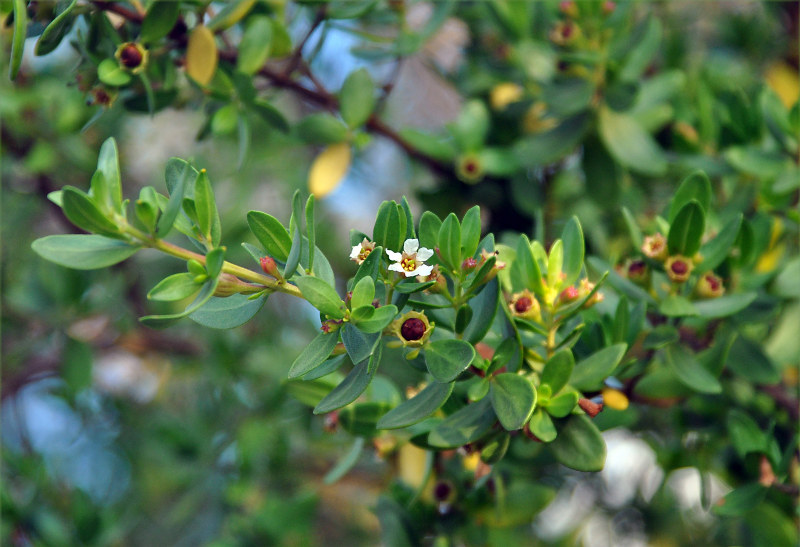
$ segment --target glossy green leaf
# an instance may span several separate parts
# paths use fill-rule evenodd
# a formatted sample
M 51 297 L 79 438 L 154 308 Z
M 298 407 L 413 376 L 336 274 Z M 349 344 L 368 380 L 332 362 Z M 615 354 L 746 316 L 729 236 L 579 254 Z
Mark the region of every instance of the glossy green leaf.
M 607 107 L 601 107 L 599 111 L 598 128 L 601 139 L 610 153 L 621 165 L 644 175 L 655 176 L 663 175 L 667 169 L 667 162 L 662 150 L 649 134 L 630 115 L 615 112 Z
M 420 244 L 423 247 L 434 249 L 438 246 L 438 236 L 442 223 L 442 221 L 433 213 L 429 211 L 425 211 L 420 218 L 419 229 L 418 233 Z
M 151 44 L 166 36 L 170 32 L 177 22 L 179 14 L 180 3 L 170 0 L 159 0 L 152 3 L 148 9 L 141 26 L 140 39 L 144 44 Z
M 622 207 L 621 209 L 632 244 L 635 249 L 641 249 L 643 242 L 643 236 L 634 216 L 626 207 Z
M 747 308 L 757 298 L 757 293 L 753 292 L 749 292 L 720 296 L 722 297 L 693 302 L 694 309 L 699 316 L 707 318 L 719 318 L 733 315 Z
M 705 369 L 698 361 L 694 355 L 687 350 L 679 346 L 667 346 L 664 352 L 667 363 L 682 383 L 688 387 L 698 392 L 705 393 L 721 393 L 722 387 L 718 380 Z
M 345 323 L 344 327 L 340 330 L 342 340 L 348 355 L 353 363 L 359 363 L 367 359 L 373 352 L 381 337 L 380 333 L 369 334 L 359 330 L 353 325 L 349 323 Z
M 282 112 L 264 99 L 256 99 L 249 103 L 248 102 L 248 107 L 261 117 L 267 124 L 283 133 L 288 133 L 290 129 L 289 124 Z
M 603 381 L 612 374 L 621 361 L 627 349 L 627 344 L 619 343 L 605 348 L 594 353 L 576 364 L 569 379 L 569 384 L 582 391 L 589 391 L 601 387 Z
M 302 381 L 311 381 L 331 374 L 340 368 L 347 358 L 347 355 L 343 354 L 341 355 L 335 356 L 328 359 L 319 366 L 302 376 Z M 319 398 L 312 406 L 316 405 L 322 397 Z
M 580 471 L 599 471 L 603 469 L 606 457 L 606 446 L 600 432 L 591 420 L 586 415 L 573 415 L 568 418 L 565 424 L 558 427 L 558 436 L 550 446 L 554 455 L 559 462 L 568 467 Z
M 700 253 L 702 257 L 702 261 L 696 265 L 695 271 L 699 273 L 707 272 L 712 270 L 722 263 L 728 256 L 735 243 L 742 225 L 743 216 L 740 212 L 735 218 L 728 222 L 716 236 L 704 244 L 700 249 Z
M 104 268 L 123 261 L 138 251 L 141 247 L 130 245 L 122 241 L 98 235 L 53 235 L 35 240 L 31 246 L 38 255 L 47 260 L 72 269 L 87 270 Z
M 270 54 L 272 38 L 272 24 L 269 17 L 261 15 L 257 15 L 249 18 L 238 49 L 237 64 L 237 70 L 248 75 L 253 75 L 262 67 L 267 60 Z
M 215 199 L 208 175 L 205 169 L 201 170 L 196 179 L 194 189 L 194 202 L 197 215 L 198 227 L 212 245 L 217 246 L 221 238 L 221 232 L 220 221 Z
M 351 322 L 361 331 L 367 333 L 377 333 L 383 331 L 394 319 L 399 311 L 395 305 L 388 305 L 375 308 L 370 304 L 354 309 L 351 316 Z M 367 313 L 360 311 L 365 310 Z
M 301 261 L 303 245 L 303 240 L 300 229 L 299 224 L 292 226 L 290 222 L 292 237 L 292 242 L 286 261 L 284 272 L 284 277 L 288 279 L 292 278 L 297 273 L 297 269 Z
M 214 278 L 218 277 L 222 270 L 224 264 L 225 250 L 226 249 L 223 247 L 213 249 L 206 254 L 205 263 L 205 267 L 209 277 Z
M 480 240 L 481 227 L 480 208 L 476 205 L 469 209 L 462 219 L 461 226 L 461 254 L 464 258 L 473 257 L 477 251 Z
M 711 184 L 707 175 L 702 171 L 698 170 L 687 176 L 681 183 L 671 201 L 667 219 L 671 224 L 682 207 L 694 199 L 699 204 L 703 211 L 707 213 L 710 208 L 712 193 Z
M 526 378 L 515 373 L 501 373 L 492 379 L 490 391 L 491 403 L 497 417 L 505 429 L 511 431 L 520 429 L 529 419 L 536 405 L 537 393 L 532 383 Z
M 463 333 L 463 338 L 473 344 L 483 340 L 494 322 L 500 300 L 500 290 L 498 280 L 495 278 L 485 285 L 482 291 L 476 296 L 471 299 L 469 303 L 473 311 L 472 317 Z
M 405 215 L 394 201 L 384 201 L 379 208 L 377 213 L 373 231 L 373 241 L 386 249 L 398 252 L 402 252 L 405 239 Z
M 256 0 L 233 0 L 224 4 L 222 8 L 212 17 L 208 24 L 209 29 L 216 32 L 224 30 L 237 23 L 245 17 L 256 3 Z
M 359 283 L 364 277 L 369 277 L 376 281 L 378 275 L 382 258 L 384 254 L 382 246 L 376 246 L 374 250 L 370 253 L 364 261 L 359 267 L 354 277 L 353 282 L 355 284 Z
M 364 124 L 370 116 L 375 106 L 375 85 L 368 71 L 364 67 L 350 73 L 344 82 L 339 94 L 340 112 L 342 117 L 350 128 L 357 128 Z
M 178 301 L 188 297 L 200 290 L 202 283 L 196 283 L 194 274 L 186 272 L 171 275 L 163 279 L 147 293 L 148 300 L 167 301 Z
M 647 21 L 642 23 L 642 27 L 638 29 L 638 36 L 634 35 L 635 43 L 626 57 L 622 65 L 619 78 L 624 81 L 635 81 L 641 78 L 647 68 L 651 63 L 658 50 L 661 45 L 662 31 L 661 23 L 657 17 L 651 16 Z
M 474 347 L 470 343 L 463 340 L 445 339 L 427 343 L 423 351 L 427 368 L 431 375 L 439 382 L 448 382 L 452 381 L 469 366 L 476 354 Z
M 546 443 L 552 442 L 557 436 L 557 431 L 551 417 L 545 410 L 540 407 L 534 411 L 529 422 L 529 429 L 537 438 Z
M 57 15 L 47 26 L 42 33 L 36 43 L 34 51 L 35 55 L 40 56 L 45 55 L 56 49 L 60 44 L 62 40 L 69 31 L 75 18 L 75 14 L 71 13 L 77 4 L 77 0 L 72 0 L 67 3 L 63 1 L 57 3 L 56 8 Z M 64 8 L 59 11 L 62 6 Z
M 252 298 L 244 294 L 235 294 L 225 298 L 213 297 L 204 305 L 189 315 L 190 319 L 206 327 L 218 329 L 231 329 L 245 324 L 260 311 L 267 299 L 268 294 L 262 294 L 256 298 Z
M 9 79 L 14 80 L 18 73 L 22 60 L 28 23 L 27 8 L 27 4 L 26 0 L 13 0 L 12 6 L 14 21 L 13 33 L 9 69 Z
M 531 248 L 531 244 L 524 234 L 519 237 L 516 248 L 516 258 L 513 263 L 511 269 L 512 279 L 518 278 L 515 284 L 513 283 L 515 290 L 532 289 L 538 296 L 543 297 L 545 290 L 542 276 L 540 268 Z
M 609 283 L 613 288 L 633 301 L 643 301 L 651 304 L 655 304 L 654 298 L 643 289 L 626 278 L 622 277 L 612 268 L 607 263 L 595 256 L 590 256 L 585 261 L 597 272 L 607 272 Z
M 377 429 L 395 429 L 410 426 L 423 420 L 435 412 L 447 401 L 454 389 L 454 383 L 446 383 L 432 382 L 421 391 L 413 397 L 405 401 L 384 415 L 377 423 Z
M 89 232 L 112 237 L 120 237 L 120 233 L 116 225 L 101 212 L 90 197 L 82 191 L 71 186 L 66 186 L 62 188 L 62 206 L 65 216 L 75 225 Z
M 690 200 L 678 211 L 670 225 L 667 241 L 670 254 L 680 254 L 691 258 L 700 248 L 705 226 L 705 214 L 699 203 L 695 200 Z
M 546 406 L 547 413 L 556 418 L 562 418 L 570 414 L 577 404 L 579 397 L 578 393 L 574 391 L 565 391 L 562 393 L 549 399 Z
M 351 308 L 354 309 L 364 306 L 370 306 L 375 297 L 375 285 L 373 280 L 370 276 L 365 276 L 354 285 L 350 302 L 351 304 Z
M 369 385 L 377 368 L 377 364 L 381 356 L 381 346 L 378 344 L 376 350 L 370 358 L 356 365 L 342 382 L 327 395 L 314 409 L 314 414 L 320 414 L 332 411 L 345 406 L 357 399 Z
M 345 125 L 331 114 L 327 112 L 321 112 L 309 115 L 300 121 L 295 127 L 295 132 L 306 142 L 310 144 L 333 144 L 342 142 L 347 139 L 348 130 Z
M 740 516 L 748 512 L 763 503 L 765 497 L 768 489 L 759 483 L 751 483 L 738 487 L 727 494 L 717 502 L 713 509 L 714 513 L 721 516 Z
M 247 215 L 247 221 L 251 231 L 264 248 L 269 255 L 282 262 L 286 261 L 292 245 L 292 241 L 286 228 L 274 217 L 266 213 L 258 211 L 250 211 Z
M 337 330 L 336 332 L 328 333 L 321 332 L 307 345 L 294 361 L 288 373 L 288 378 L 295 378 L 300 377 L 306 374 L 320 366 L 327 360 L 339 340 L 339 334 Z
M 578 278 L 581 272 L 583 265 L 585 246 L 583 232 L 579 220 L 574 215 L 567 223 L 562 233 L 561 239 L 563 242 L 563 265 L 562 270 L 566 276 L 563 282 L 564 286 L 572 285 Z
M 659 312 L 668 317 L 681 317 L 699 315 L 696 307 L 693 303 L 683 296 L 673 294 L 666 297 L 659 305 Z
M 166 184 L 170 193 L 169 199 L 157 224 L 157 233 L 158 237 L 165 237 L 171 230 L 181 210 L 183 200 L 188 184 L 189 177 L 194 170 L 188 163 L 177 158 L 172 158 L 168 161 L 165 173 Z
M 480 438 L 489 431 L 497 419 L 492 408 L 489 398 L 485 398 L 480 401 L 468 405 L 455 412 L 437 425 L 428 435 L 428 443 L 433 446 L 441 448 L 455 448 L 474 441 Z
M 122 206 L 123 202 L 119 158 L 116 142 L 113 138 L 108 138 L 103 142 L 98 157 L 97 170 L 103 173 L 105 185 L 105 191 L 104 193 L 108 200 L 107 204 L 110 209 L 124 214 Z M 98 203 L 102 210 L 104 203 Z
M 140 322 L 152 328 L 165 328 L 170 326 L 179 320 L 190 315 L 208 302 L 212 297 L 216 289 L 219 280 L 218 277 L 211 277 L 203 286 L 193 302 L 183 311 L 178 313 L 163 315 L 153 315 L 141 317 Z
M 548 256 L 547 271 L 547 283 L 549 287 L 556 287 L 561 286 L 562 282 L 563 261 L 564 259 L 563 243 L 561 239 L 557 239 L 552 245 Z
M 342 319 L 345 315 L 346 308 L 344 303 L 338 295 L 335 289 L 326 282 L 321 279 L 311 276 L 294 277 L 294 282 L 304 295 L 302 296 L 322 313 L 336 319 Z
M 541 375 L 541 383 L 549 385 L 553 393 L 559 392 L 569 381 L 575 366 L 575 359 L 570 349 L 564 349 L 555 353 L 546 363 Z

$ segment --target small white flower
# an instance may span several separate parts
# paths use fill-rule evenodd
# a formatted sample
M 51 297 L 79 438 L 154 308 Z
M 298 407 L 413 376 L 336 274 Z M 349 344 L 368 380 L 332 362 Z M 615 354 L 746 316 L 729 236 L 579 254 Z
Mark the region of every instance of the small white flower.
M 359 245 L 353 246 L 350 254 L 349 258 L 354 261 L 359 265 L 364 262 L 368 255 L 373 251 L 375 247 L 375 242 L 370 242 L 365 237 Z
M 394 263 L 389 266 L 389 270 L 396 271 L 402 273 L 407 277 L 422 276 L 429 276 L 434 267 L 423 262 L 433 256 L 433 251 L 424 247 L 420 248 L 418 239 L 409 239 L 404 242 L 403 251 L 402 253 L 392 251 L 387 248 L 386 252 L 390 259 Z

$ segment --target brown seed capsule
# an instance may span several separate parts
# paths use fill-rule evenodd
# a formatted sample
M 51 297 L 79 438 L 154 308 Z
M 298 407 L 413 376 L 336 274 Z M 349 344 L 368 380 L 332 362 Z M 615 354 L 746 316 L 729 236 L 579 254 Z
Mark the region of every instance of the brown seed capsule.
M 409 318 L 401 325 L 401 334 L 406 340 L 413 341 L 420 340 L 424 334 L 426 327 L 422 320 L 415 318 Z
M 135 74 L 142 71 L 145 67 L 148 59 L 148 51 L 140 44 L 133 42 L 128 42 L 120 45 L 116 51 L 115 56 L 121 67 L 130 72 Z

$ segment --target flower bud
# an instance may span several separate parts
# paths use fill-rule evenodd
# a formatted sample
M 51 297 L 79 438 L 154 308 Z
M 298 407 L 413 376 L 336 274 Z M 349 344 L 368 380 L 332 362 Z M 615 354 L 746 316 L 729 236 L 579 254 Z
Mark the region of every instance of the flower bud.
M 634 283 L 641 286 L 645 286 L 649 285 L 651 277 L 649 268 L 646 262 L 642 260 L 631 260 L 626 264 L 625 271 L 625 276 Z
M 490 91 L 489 101 L 492 109 L 500 111 L 505 109 L 509 105 L 520 100 L 523 96 L 523 88 L 517 84 L 509 82 L 505 82 L 497 85 Z
M 474 270 L 478 263 L 475 259 L 470 257 L 471 258 L 467 258 L 462 262 L 461 266 L 461 269 L 465 272 L 469 272 L 473 270 Z
M 551 41 L 556 44 L 563 46 L 572 44 L 580 38 L 581 34 L 580 28 L 574 21 L 560 21 L 554 26 L 549 35 Z
M 602 11 L 604 15 L 610 15 L 616 8 L 616 2 L 608 0 L 606 0 L 605 2 L 604 0 L 602 7 Z
M 587 297 L 595 288 L 596 284 L 591 282 L 586 278 L 582 278 L 578 291 L 581 298 Z M 587 300 L 582 307 L 588 308 L 604 300 L 603 294 L 599 292 L 595 292 L 592 297 Z
M 567 304 L 572 302 L 576 300 L 581 296 L 579 290 L 574 286 L 569 286 L 560 293 L 558 300 L 560 304 Z
M 700 277 L 695 287 L 695 293 L 698 297 L 707 299 L 720 297 L 724 294 L 725 290 L 722 279 L 712 273 L 706 273 Z
M 641 250 L 645 256 L 657 260 L 663 260 L 667 258 L 667 244 L 666 240 L 662 234 L 658 233 L 645 237 Z
M 269 275 L 277 279 L 284 279 L 280 272 L 274 259 L 268 256 L 264 256 L 259 259 L 260 265 L 265 274 Z
M 682 255 L 675 255 L 670 257 L 666 260 L 665 267 L 668 276 L 673 283 L 682 283 L 688 280 L 694 267 L 692 260 Z
M 577 3 L 572 0 L 567 1 L 563 1 L 559 3 L 559 8 L 562 13 L 567 16 L 575 18 L 579 15 L 579 11 Z
M 589 416 L 593 418 L 602 411 L 603 407 L 603 403 L 596 403 L 588 399 L 584 398 L 579 398 L 578 403 L 579 407 Z
M 149 54 L 148 50 L 138 43 L 132 42 L 127 42 L 120 45 L 115 52 L 115 56 L 120 66 L 125 70 L 134 74 L 139 73 L 144 70 L 147 64 Z
M 483 178 L 484 170 L 479 157 L 475 154 L 470 153 L 459 156 L 456 161 L 456 174 L 461 181 L 470 184 L 474 184 L 478 182 Z

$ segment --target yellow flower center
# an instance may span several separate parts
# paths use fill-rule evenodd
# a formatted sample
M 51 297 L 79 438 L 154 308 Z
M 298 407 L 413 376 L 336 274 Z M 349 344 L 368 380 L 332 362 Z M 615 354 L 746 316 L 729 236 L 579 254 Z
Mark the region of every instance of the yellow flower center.
M 408 272 L 415 271 L 416 267 L 415 255 L 405 256 L 401 259 L 400 264 L 403 269 Z

